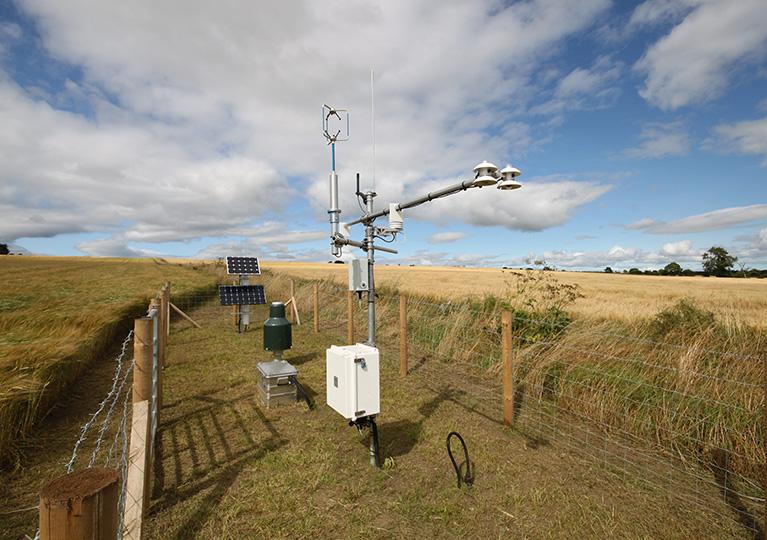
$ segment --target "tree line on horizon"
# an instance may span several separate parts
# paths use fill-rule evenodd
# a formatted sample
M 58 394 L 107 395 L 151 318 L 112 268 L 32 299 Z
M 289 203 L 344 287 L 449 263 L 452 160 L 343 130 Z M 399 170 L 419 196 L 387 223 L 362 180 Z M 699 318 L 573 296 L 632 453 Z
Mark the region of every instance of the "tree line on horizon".
M 718 246 L 714 246 L 702 254 L 702 271 L 695 271 L 691 269 L 686 269 L 674 261 L 657 270 L 641 270 L 637 268 L 631 268 L 622 272 L 626 274 L 641 275 L 687 276 L 746 277 L 767 278 L 767 271 L 754 268 L 746 268 L 745 264 L 741 264 L 739 270 L 734 269 L 739 258 L 729 254 L 725 248 Z M 604 269 L 604 273 L 617 273 L 609 266 Z

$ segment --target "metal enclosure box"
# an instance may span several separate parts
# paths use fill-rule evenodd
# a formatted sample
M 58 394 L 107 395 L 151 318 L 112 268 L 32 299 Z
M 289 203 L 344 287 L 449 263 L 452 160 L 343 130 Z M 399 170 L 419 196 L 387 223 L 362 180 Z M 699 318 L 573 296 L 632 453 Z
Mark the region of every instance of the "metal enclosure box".
M 349 291 L 367 291 L 369 288 L 368 283 L 367 260 L 364 260 L 364 267 L 363 265 L 363 261 L 355 258 L 348 262 Z
M 377 348 L 359 344 L 348 346 L 332 346 L 326 350 L 326 400 L 328 405 L 349 420 L 378 414 L 380 410 L 379 365 L 379 352 Z
M 292 365 L 285 361 L 278 360 L 274 360 L 270 362 L 262 362 L 257 364 L 257 393 L 260 401 L 265 407 L 269 408 L 275 405 L 294 403 L 297 401 L 297 391 L 296 386 L 290 383 L 290 378 L 297 376 L 298 372 Z

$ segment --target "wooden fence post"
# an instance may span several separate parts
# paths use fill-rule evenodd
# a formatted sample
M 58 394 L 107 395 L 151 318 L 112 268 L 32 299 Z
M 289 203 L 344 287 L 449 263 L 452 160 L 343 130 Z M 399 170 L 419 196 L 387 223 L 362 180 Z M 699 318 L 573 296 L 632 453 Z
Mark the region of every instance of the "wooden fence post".
M 39 516 L 40 540 L 88 540 L 106 538 L 116 538 L 119 524 L 118 511 L 119 487 L 119 475 L 115 469 L 98 466 L 73 472 L 55 479 L 44 486 L 40 493 Z
M 354 329 L 353 310 L 353 291 L 347 291 L 347 316 L 348 320 L 347 335 L 347 342 L 350 344 L 354 344 Z
M 153 336 L 153 322 L 151 318 L 147 317 L 142 317 L 134 320 L 134 357 L 133 390 L 132 399 L 133 403 L 139 402 L 145 400 L 151 400 L 152 378 Z
M 502 346 L 503 368 L 503 413 L 504 425 L 509 427 L 513 425 L 514 404 L 514 386 L 513 375 L 512 352 L 512 335 L 511 312 L 507 311 L 503 311 L 502 316 Z
M 148 508 L 150 494 L 149 490 L 151 467 L 149 446 L 151 442 L 151 417 L 149 401 L 144 400 L 133 404 L 133 414 L 132 418 L 125 499 L 124 517 L 125 539 L 132 540 L 140 540 L 142 535 L 142 520 Z
M 400 293 L 399 300 L 399 307 L 400 327 L 399 331 L 400 335 L 400 376 L 403 377 L 407 376 L 408 367 L 407 348 L 408 350 L 407 321 L 407 297 Z
M 317 283 L 314 283 L 313 288 L 313 303 L 314 329 L 314 333 L 319 333 L 319 288 Z

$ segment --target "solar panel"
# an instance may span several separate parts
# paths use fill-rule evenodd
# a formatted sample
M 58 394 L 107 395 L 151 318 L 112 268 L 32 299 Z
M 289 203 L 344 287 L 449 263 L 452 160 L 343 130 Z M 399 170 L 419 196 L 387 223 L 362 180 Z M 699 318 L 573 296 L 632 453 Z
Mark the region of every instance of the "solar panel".
M 220 305 L 250 305 L 265 304 L 266 300 L 265 293 L 263 285 L 219 285 Z
M 257 257 L 248 257 L 226 256 L 227 270 L 227 274 L 242 275 L 261 275 L 259 262 Z

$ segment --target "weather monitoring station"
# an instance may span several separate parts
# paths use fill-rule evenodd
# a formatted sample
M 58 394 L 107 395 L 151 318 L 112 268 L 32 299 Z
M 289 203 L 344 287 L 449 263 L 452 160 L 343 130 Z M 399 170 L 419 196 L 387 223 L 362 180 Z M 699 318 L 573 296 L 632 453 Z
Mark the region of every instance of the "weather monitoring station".
M 500 191 L 516 190 L 523 185 L 516 179 L 521 175 L 521 170 L 509 165 L 500 170 L 493 163 L 483 161 L 475 166 L 473 177 L 402 203 L 390 202 L 377 212 L 374 207 L 374 200 L 377 195 L 374 190 L 361 191 L 359 173 L 356 177 L 356 196 L 364 212 L 361 216 L 348 222 L 341 222 L 340 217 L 338 178 L 336 171 L 336 143 L 349 139 L 349 111 L 324 105 L 322 109 L 323 133 L 331 149 L 331 171 L 329 177 L 330 202 L 328 211 L 330 224 L 330 242 L 332 255 L 349 266 L 349 289 L 361 295 L 366 292 L 368 312 L 368 338 L 366 342 L 340 346 L 332 346 L 326 350 L 327 404 L 362 432 L 369 428 L 371 464 L 380 466 L 378 431 L 375 419 L 380 412 L 380 380 L 379 371 L 380 353 L 376 345 L 376 300 L 374 268 L 376 251 L 397 254 L 396 250 L 377 244 L 376 240 L 391 243 L 404 228 L 404 211 L 432 201 L 469 190 L 495 186 Z M 352 240 L 351 229 L 354 225 L 364 225 L 364 237 L 360 240 Z M 367 255 L 362 261 L 354 255 L 352 248 L 358 248 Z M 388 216 L 388 225 L 381 227 L 375 224 L 376 220 Z

